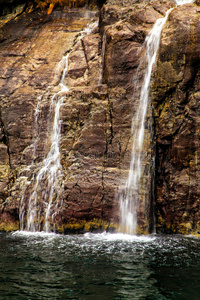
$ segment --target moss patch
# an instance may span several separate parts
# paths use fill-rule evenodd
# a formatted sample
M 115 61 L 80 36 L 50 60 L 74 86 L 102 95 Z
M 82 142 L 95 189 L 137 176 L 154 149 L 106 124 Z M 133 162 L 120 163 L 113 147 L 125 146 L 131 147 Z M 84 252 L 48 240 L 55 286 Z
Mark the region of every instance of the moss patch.
M 86 220 L 80 221 L 76 221 L 65 224 L 61 225 L 63 226 L 59 226 L 55 229 L 60 233 L 65 233 L 63 234 L 72 233 L 80 233 L 91 232 L 95 232 L 112 231 L 112 232 L 117 230 L 118 226 L 117 224 L 112 223 L 104 221 L 100 219 L 94 219 L 90 221 L 84 221 Z
M 10 222 L 6 223 L 4 222 L 0 223 L 0 231 L 9 232 L 15 231 L 19 230 L 19 221 L 15 222 Z

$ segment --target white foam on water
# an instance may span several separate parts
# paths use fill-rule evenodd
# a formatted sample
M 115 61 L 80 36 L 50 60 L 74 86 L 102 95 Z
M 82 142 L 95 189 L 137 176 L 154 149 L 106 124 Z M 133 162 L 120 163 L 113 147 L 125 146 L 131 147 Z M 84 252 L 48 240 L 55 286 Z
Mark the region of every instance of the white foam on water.
M 199 239 L 200 241 L 200 234 L 196 234 L 192 235 L 194 234 L 188 234 L 190 235 L 185 235 L 185 237 L 195 239 Z
M 55 237 L 59 236 L 55 233 L 51 232 L 40 231 L 42 232 L 36 231 L 37 232 L 25 231 L 16 231 L 10 234 L 13 236 L 26 237 L 30 237 L 41 238 L 39 237 L 45 238 L 49 238 Z
M 80 247 L 84 247 L 87 245 L 91 247 L 94 242 L 95 248 L 100 245 L 106 245 L 108 241 L 109 242 L 122 242 L 137 243 L 142 244 L 151 242 L 157 239 L 156 238 L 155 236 L 143 236 L 145 235 L 140 236 L 118 233 L 109 233 L 105 232 L 101 233 L 86 233 L 83 235 L 63 235 L 52 232 L 38 231 L 34 232 L 28 231 L 19 231 L 21 230 L 11 233 L 11 236 L 15 237 L 19 237 L 27 239 L 31 242 L 35 241 L 36 243 L 40 241 L 41 238 L 48 243 L 55 240 L 55 239 L 59 241 L 59 245 L 64 247 L 65 245 L 70 244 L 77 244 L 77 247 L 82 246 Z M 82 241 L 80 245 L 79 246 L 80 241 Z
M 156 237 L 154 236 L 143 236 L 145 235 L 140 236 L 127 234 L 119 233 L 110 233 L 105 232 L 97 234 L 89 233 L 85 233 L 84 236 L 85 238 L 90 239 L 96 240 L 111 241 L 120 241 L 137 242 L 142 242 L 142 243 L 146 242 L 150 242 L 156 239 Z

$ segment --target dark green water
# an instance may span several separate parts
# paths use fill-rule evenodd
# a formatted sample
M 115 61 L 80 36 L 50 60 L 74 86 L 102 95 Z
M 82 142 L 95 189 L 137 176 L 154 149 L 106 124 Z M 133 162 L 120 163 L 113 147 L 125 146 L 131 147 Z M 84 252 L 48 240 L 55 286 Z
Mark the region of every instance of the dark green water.
M 6 300 L 41 299 L 114 299 L 172 299 L 191 300 L 200 299 L 200 239 L 191 237 L 169 236 L 134 237 L 114 234 L 91 234 L 66 236 L 51 234 L 26 234 L 17 233 L 13 234 L 0 234 L 0 299 Z

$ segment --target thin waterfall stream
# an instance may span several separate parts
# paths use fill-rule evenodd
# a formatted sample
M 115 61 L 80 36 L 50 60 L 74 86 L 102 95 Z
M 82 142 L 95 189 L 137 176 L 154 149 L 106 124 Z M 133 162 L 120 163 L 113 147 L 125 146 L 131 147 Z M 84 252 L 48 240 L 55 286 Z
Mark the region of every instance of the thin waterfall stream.
M 89 25 L 79 33 L 70 51 L 63 57 L 58 66 L 64 66 L 59 84 L 58 85 L 58 91 L 51 98 L 50 110 L 54 113 L 53 124 L 51 133 L 51 140 L 50 149 L 46 157 L 42 162 L 41 166 L 37 172 L 33 174 L 32 180 L 27 181 L 22 193 L 20 208 L 20 229 L 34 232 L 41 231 L 49 232 L 53 230 L 52 225 L 53 222 L 52 205 L 55 200 L 62 198 L 63 182 L 63 178 L 62 167 L 60 161 L 60 146 L 59 146 L 61 134 L 60 133 L 61 129 L 60 110 L 69 88 L 65 84 L 65 77 L 68 71 L 68 65 L 69 55 L 79 40 L 86 35 L 89 35 L 98 24 L 97 20 Z M 35 114 L 35 119 L 37 135 L 34 142 L 33 163 L 36 150 L 38 138 L 38 118 L 42 96 L 40 97 Z M 31 189 L 27 207 L 25 209 L 25 202 L 26 200 L 25 193 L 29 188 Z
M 148 106 L 149 104 L 149 92 L 152 69 L 155 62 L 157 53 L 159 46 L 162 29 L 167 20 L 170 13 L 174 8 L 169 9 L 164 17 L 157 20 L 152 29 L 146 38 L 143 47 L 145 50 L 144 56 L 138 68 L 139 69 L 141 65 L 146 63 L 147 67 L 145 73 L 143 82 L 141 86 L 138 109 L 136 115 L 132 120 L 132 128 L 133 142 L 132 149 L 130 166 L 127 180 L 126 180 L 125 184 L 121 185 L 119 189 L 120 215 L 120 222 L 119 231 L 130 234 L 138 234 L 141 230 L 138 225 L 138 212 L 141 199 L 140 198 L 141 181 L 144 171 L 142 158 L 145 129 L 145 124 Z M 194 2 L 193 0 L 187 1 L 183 0 L 176 1 L 176 6 Z M 151 181 L 150 167 L 146 175 L 148 180 Z M 145 220 L 148 224 L 148 212 L 144 211 Z M 150 198 L 151 191 L 146 190 L 147 197 Z M 145 199 L 145 202 L 149 202 L 151 199 Z M 145 187 L 143 188 L 150 189 L 150 185 Z M 146 225 L 146 229 L 148 229 L 148 225 Z M 143 205 L 143 206 L 145 210 L 145 205 Z

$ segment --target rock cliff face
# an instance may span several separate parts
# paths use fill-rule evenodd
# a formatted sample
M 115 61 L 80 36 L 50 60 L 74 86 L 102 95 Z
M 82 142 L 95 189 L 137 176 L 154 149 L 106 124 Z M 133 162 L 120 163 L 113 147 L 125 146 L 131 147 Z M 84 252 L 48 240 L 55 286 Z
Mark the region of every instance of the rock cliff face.
M 57 90 L 63 67 L 60 63 L 63 56 L 70 52 L 68 71 L 65 77 L 65 84 L 71 89 L 64 96 L 60 112 L 62 121 L 60 147 L 62 171 L 62 183 L 58 189 L 62 190 L 62 198 L 54 196 L 51 209 L 54 214 L 54 222 L 58 231 L 103 229 L 116 227 L 119 219 L 119 208 L 117 193 L 119 186 L 126 178 L 129 167 L 132 144 L 131 126 L 132 117 L 137 110 L 138 95 L 134 87 L 136 80 L 140 86 L 144 73 L 144 67 L 140 67 L 139 80 L 137 70 L 143 54 L 143 42 L 156 20 L 164 15 L 169 8 L 174 6 L 173 1 L 107 1 L 100 11 L 86 8 L 72 9 L 68 7 L 54 9 L 50 15 L 38 10 L 23 9 L 8 22 L 1 20 L 0 36 L 0 156 L 0 230 L 18 230 L 20 208 L 23 203 L 25 215 L 30 195 L 29 188 L 49 150 L 53 117 L 51 109 L 51 98 Z M 152 99 L 155 109 L 156 156 L 155 204 L 158 231 L 183 232 L 199 231 L 198 222 L 200 221 L 198 200 L 199 196 L 198 174 L 199 170 L 199 125 L 198 120 L 199 78 L 198 74 L 199 54 L 199 6 L 193 4 L 173 10 L 163 31 L 157 65 L 152 82 Z M 99 26 L 76 43 L 78 33 L 88 24 L 100 16 Z M 144 160 L 148 162 L 152 156 L 152 138 L 147 130 L 144 145 Z M 146 220 L 142 217 L 144 202 L 139 209 L 141 228 L 146 229 Z M 146 126 L 152 121 L 150 109 Z M 143 185 L 150 184 L 144 175 Z M 40 203 L 42 207 L 42 190 Z M 42 216 L 39 222 L 43 223 Z
M 199 201 L 200 195 L 199 172 L 199 161 L 200 157 L 199 146 L 199 130 L 200 120 L 199 115 L 200 109 L 199 105 L 200 93 L 200 75 L 199 71 L 200 55 L 200 47 L 199 43 L 200 33 L 200 10 L 199 6 L 189 4 L 175 9 L 171 13 L 162 34 L 161 42 L 157 66 L 154 76 L 152 91 L 152 98 L 155 108 L 156 151 L 156 202 L 157 222 L 158 230 L 164 232 L 180 232 L 187 233 L 193 231 L 199 232 L 200 227 L 200 210 Z

